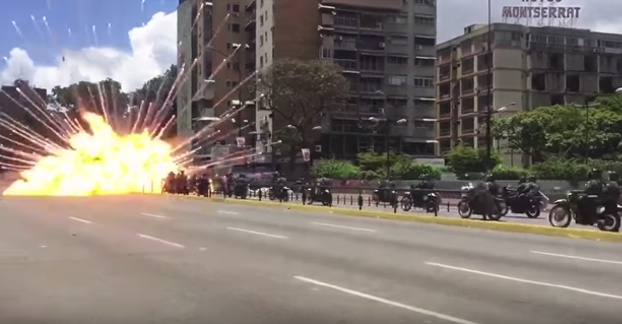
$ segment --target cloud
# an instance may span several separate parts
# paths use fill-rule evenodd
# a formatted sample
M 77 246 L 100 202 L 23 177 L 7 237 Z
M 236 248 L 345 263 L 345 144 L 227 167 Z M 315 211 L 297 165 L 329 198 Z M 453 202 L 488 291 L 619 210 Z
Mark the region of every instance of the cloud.
M 443 0 L 438 2 L 438 39 L 439 43 L 460 35 L 463 33 L 463 28 L 471 24 L 487 22 L 487 0 L 468 1 L 464 0 Z M 553 6 L 568 6 L 573 7 L 577 6 L 581 7 L 580 18 L 573 26 L 577 28 L 588 28 L 597 31 L 615 33 L 622 33 L 622 21 L 619 16 L 622 11 L 622 1 L 608 0 L 563 0 L 560 2 L 555 2 Z M 492 13 L 494 22 L 502 22 L 501 11 L 503 6 L 521 6 L 530 5 L 520 0 L 492 0 Z M 532 6 L 538 6 L 540 2 L 535 2 Z M 548 2 L 544 2 L 544 6 L 549 6 Z M 531 24 L 535 24 L 534 20 Z
M 36 86 L 50 89 L 56 85 L 65 86 L 80 81 L 99 81 L 109 77 L 122 83 L 123 91 L 130 91 L 140 87 L 147 80 L 163 72 L 172 64 L 176 63 L 177 47 L 176 42 L 177 16 L 176 12 L 168 13 L 159 12 L 153 15 L 150 21 L 143 26 L 131 29 L 128 33 L 131 48 L 128 52 L 114 48 L 93 46 L 76 50 L 65 50 L 57 56 L 55 65 L 39 65 L 30 58 L 26 50 L 19 48 L 13 48 L 6 59 L 6 66 L 0 73 L 0 83 L 5 84 L 12 83 L 15 79 L 20 78 L 26 79 Z

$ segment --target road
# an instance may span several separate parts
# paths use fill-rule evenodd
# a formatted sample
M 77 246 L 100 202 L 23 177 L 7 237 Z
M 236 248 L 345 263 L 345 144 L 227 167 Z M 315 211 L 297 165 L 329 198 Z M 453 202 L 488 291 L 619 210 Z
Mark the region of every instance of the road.
M 289 211 L 284 209 L 256 208 L 173 197 L 137 195 L 133 196 L 88 198 L 0 198 L 0 323 L 308 323 L 456 323 L 461 324 L 534 323 L 618 323 L 622 301 L 622 258 L 619 245 L 614 244 L 371 219 Z
M 502 221 L 548 226 L 550 225 L 547 219 L 549 210 L 541 211 L 541 215 L 537 218 L 530 219 L 524 214 L 516 214 L 510 213 L 503 217 Z M 457 218 L 459 217 L 457 209 L 458 199 L 443 199 L 438 215 L 441 217 L 450 217 Z M 358 209 L 356 198 L 354 195 L 346 195 L 344 200 L 341 194 L 339 200 L 335 199 L 334 202 L 334 207 Z M 390 205 L 386 204 L 381 204 L 377 207 L 373 204 L 369 204 L 368 200 L 364 200 L 363 210 L 394 212 Z M 410 214 L 415 213 L 422 214 L 426 214 L 424 210 L 420 208 L 406 212 L 405 213 L 399 206 L 397 212 L 403 214 Z M 302 204 L 302 200 L 294 200 L 289 203 Z M 472 219 L 482 219 L 482 216 L 478 215 L 472 215 Z M 256 197 L 251 197 L 247 199 L 258 200 Z M 447 205 L 448 201 L 450 205 L 449 211 L 448 212 Z M 317 201 L 314 205 L 321 205 Z M 220 198 L 223 196 L 217 195 L 216 197 Z M 580 226 L 583 228 L 589 229 L 591 228 Z M 571 227 L 575 227 L 574 223 Z

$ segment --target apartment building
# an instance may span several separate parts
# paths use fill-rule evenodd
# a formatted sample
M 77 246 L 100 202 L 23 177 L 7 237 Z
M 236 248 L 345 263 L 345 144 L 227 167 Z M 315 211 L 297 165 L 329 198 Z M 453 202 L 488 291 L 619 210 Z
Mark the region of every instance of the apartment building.
M 472 25 L 464 28 L 464 34 L 437 46 L 436 108 L 438 121 L 437 136 L 441 153 L 446 152 L 459 143 L 475 147 L 486 147 L 485 133 L 486 115 L 488 107 L 502 116 L 543 106 L 572 103 L 583 104 L 598 95 L 612 93 L 622 85 L 622 35 L 593 32 L 589 30 L 554 27 L 532 27 L 513 24 L 496 23 L 491 26 L 490 51 L 488 47 L 488 35 L 489 29 L 487 25 Z M 522 155 L 507 151 L 509 163 L 521 164 Z M 495 146 L 502 147 L 502 143 L 493 142 Z M 491 74 L 492 83 L 487 83 Z
M 178 38 L 178 65 L 180 72 L 183 65 L 186 71 L 192 67 L 195 59 L 198 61 L 185 81 L 180 84 L 177 96 L 177 132 L 179 136 L 191 136 L 203 125 L 196 119 L 205 116 L 215 116 L 212 108 L 214 97 L 214 90 L 212 84 L 206 80 L 212 73 L 212 55 L 205 48 L 212 36 L 212 4 L 201 0 L 180 0 L 177 12 L 178 18 L 177 24 Z
M 434 0 L 321 0 L 319 8 L 320 14 L 320 57 L 340 65 L 351 85 L 351 90 L 347 110 L 329 113 L 325 134 L 322 139 L 322 146 L 328 154 L 341 157 L 353 157 L 359 152 L 370 150 L 379 151 L 390 149 L 416 156 L 434 156 L 436 144 L 434 131 L 435 65 L 436 26 L 437 8 Z M 368 121 L 371 116 L 384 121 L 374 132 Z M 407 121 L 398 124 L 398 120 Z

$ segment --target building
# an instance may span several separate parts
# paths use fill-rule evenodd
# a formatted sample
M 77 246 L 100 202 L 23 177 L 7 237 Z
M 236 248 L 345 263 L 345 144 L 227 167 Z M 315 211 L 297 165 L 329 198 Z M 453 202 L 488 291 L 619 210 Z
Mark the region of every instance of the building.
M 333 61 L 344 68 L 344 73 L 352 85 L 348 107 L 345 111 L 328 113 L 322 129 L 321 148 L 323 155 L 352 158 L 359 152 L 368 150 L 385 151 L 386 140 L 390 147 L 412 155 L 433 156 L 435 151 L 434 116 L 434 70 L 436 34 L 436 2 L 429 0 L 406 1 L 400 0 L 251 0 L 255 16 L 255 34 L 256 69 L 262 71 L 276 59 L 288 57 L 302 59 L 323 59 Z M 257 132 L 264 134 L 286 127 L 277 118 L 257 104 Z M 367 120 L 371 117 L 389 121 L 374 134 Z M 399 119 L 406 119 L 408 123 L 393 125 Z
M 510 116 L 514 113 L 543 106 L 572 103 L 583 104 L 600 94 L 614 93 L 615 89 L 622 86 L 622 35 L 599 33 L 588 30 L 554 27 L 531 27 L 513 24 L 496 23 L 491 26 L 490 51 L 488 47 L 488 25 L 474 25 L 466 27 L 462 35 L 437 46 L 436 108 L 438 121 L 437 136 L 441 153 L 446 152 L 459 143 L 475 147 L 486 147 L 485 133 L 486 115 L 489 104 L 494 113 Z M 524 162 L 522 155 L 515 152 L 506 152 L 508 162 L 518 165 Z M 488 83 L 488 75 L 492 75 L 492 83 Z M 495 147 L 503 147 L 498 142 L 494 141 Z
M 201 0 L 180 0 L 177 12 L 178 18 L 177 24 L 178 36 L 178 67 L 181 74 L 181 67 L 185 65 L 185 71 L 194 66 L 185 81 L 179 85 L 177 97 L 177 135 L 182 136 L 190 136 L 203 126 L 197 119 L 205 116 L 214 117 L 212 106 L 214 101 L 214 91 L 212 83 L 208 79 L 212 72 L 212 57 L 206 47 L 212 37 L 213 26 L 212 4 Z
M 320 58 L 332 60 L 340 65 L 351 84 L 350 99 L 346 110 L 329 114 L 329 130 L 323 137 L 322 147 L 333 156 L 352 157 L 363 150 L 386 151 L 386 146 L 414 156 L 434 156 L 436 147 L 434 127 L 435 69 L 436 22 L 437 12 L 435 1 L 429 0 L 321 0 L 320 10 Z M 367 121 L 371 116 L 388 122 L 377 132 L 371 131 Z M 398 125 L 397 120 L 407 121 Z

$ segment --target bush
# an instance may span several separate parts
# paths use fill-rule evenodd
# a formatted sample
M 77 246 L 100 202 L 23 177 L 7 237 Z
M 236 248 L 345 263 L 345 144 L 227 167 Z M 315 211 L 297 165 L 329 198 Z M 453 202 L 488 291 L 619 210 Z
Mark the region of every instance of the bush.
M 521 168 L 513 167 L 502 165 L 497 165 L 491 172 L 496 179 L 501 180 L 518 180 L 523 177 L 527 176 L 528 171 Z
M 414 162 L 409 160 L 407 161 L 400 161 L 396 163 L 392 166 L 390 170 L 392 179 L 407 180 L 423 180 L 427 179 L 432 180 L 440 179 L 441 171 L 436 167 L 420 163 Z
M 487 162 L 486 149 L 477 149 L 466 146 L 460 145 L 451 150 L 445 157 L 449 170 L 460 176 L 470 173 L 482 173 L 488 171 Z M 489 167 L 493 168 L 501 163 L 501 158 L 498 152 L 493 151 L 491 155 L 491 159 Z
M 532 173 L 541 180 L 565 180 L 574 182 L 586 180 L 591 166 L 578 162 L 569 160 L 555 159 L 533 165 L 531 169 Z
M 313 169 L 312 172 L 314 176 L 318 178 L 343 179 L 355 179 L 360 178 L 361 169 L 349 161 L 341 160 L 327 160 L 325 161 L 321 161 L 313 165 Z

